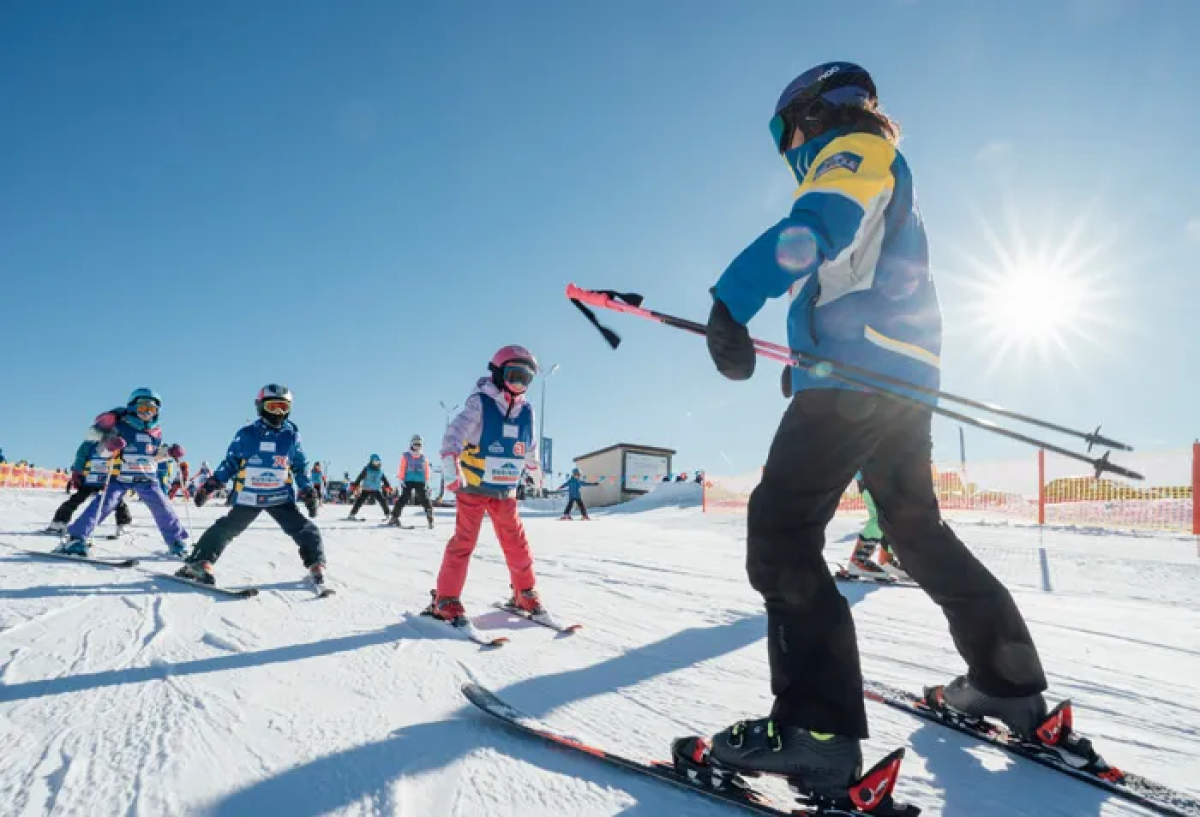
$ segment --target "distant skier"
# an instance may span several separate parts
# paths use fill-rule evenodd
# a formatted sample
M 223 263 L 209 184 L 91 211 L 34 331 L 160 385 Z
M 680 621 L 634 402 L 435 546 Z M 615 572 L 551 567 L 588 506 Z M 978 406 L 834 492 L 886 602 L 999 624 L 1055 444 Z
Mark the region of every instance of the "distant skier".
M 868 513 L 868 519 L 858 537 L 854 552 L 845 569 L 850 575 L 874 579 L 890 577 L 903 581 L 911 581 L 911 578 L 903 568 L 890 543 L 879 525 L 877 507 L 860 474 L 855 477 Z M 875 562 L 872 558 L 877 547 L 880 549 L 879 562 Z
M 71 476 L 67 487 L 75 492 L 57 508 L 47 532 L 65 533 L 76 510 L 89 498 L 102 491 L 106 484 L 112 461 L 111 455 L 94 440 L 85 440 L 78 448 L 71 469 Z M 123 535 L 133 520 L 128 505 L 122 497 L 115 507 L 115 516 L 118 536 Z
M 170 489 L 171 482 L 174 471 L 174 462 L 169 459 L 158 461 L 157 470 L 157 478 L 160 488 L 165 496 L 167 495 Z
M 322 465 L 319 461 L 313 464 L 310 475 L 310 480 L 315 493 L 322 500 L 326 499 L 327 482 Z
M 212 475 L 211 467 L 207 461 L 202 461 L 200 468 L 196 474 L 192 479 L 189 485 L 190 494 L 193 496 L 198 488 L 202 486 Z
M 489 362 L 490 377 L 480 379 L 459 413 L 448 426 L 441 444 L 443 473 L 449 481 L 446 490 L 457 494 L 455 530 L 445 549 L 433 601 L 426 613 L 458 625 L 466 622 L 466 612 L 460 598 L 484 517 L 489 515 L 508 567 L 513 595 L 512 604 L 535 615 L 544 612 L 536 590 L 532 555 L 514 494 L 523 467 L 534 473 L 539 469 L 532 407 L 524 397 L 539 368 L 533 354 L 523 347 L 513 345 L 500 349 Z
M 777 431 L 748 512 L 747 569 L 752 586 L 764 596 L 774 706 L 770 717 L 737 723 L 712 738 L 711 760 L 729 768 L 787 775 L 813 793 L 844 798 L 862 762 L 860 742 L 868 733 L 854 621 L 823 560 L 825 530 L 847 485 L 859 470 L 879 507 L 882 526 L 913 577 L 943 610 L 968 673 L 935 692 L 949 707 L 972 716 L 998 718 L 1019 734 L 1031 736 L 1046 715 L 1046 679 L 1031 636 L 1009 593 L 952 532 L 940 516 L 931 473 L 931 411 L 869 391 L 852 389 L 830 376 L 830 368 L 787 368 L 786 391 L 794 395 Z M 900 128 L 879 109 L 874 82 L 861 66 L 839 61 L 807 70 L 784 90 L 771 121 L 772 138 L 801 186 L 789 216 L 769 229 L 734 260 L 712 290 L 714 301 L 706 332 L 710 353 L 720 373 L 735 381 L 750 378 L 757 358 L 746 325 L 769 299 L 790 293 L 789 346 L 932 388 L 939 386 L 942 318 L 929 269 L 927 243 L 907 163 L 896 148 Z
M 161 398 L 151 388 L 134 389 L 125 408 L 115 408 L 98 416 L 89 433 L 90 437 L 97 441 L 97 451 L 109 456 L 112 476 L 83 513 L 68 528 L 69 539 L 57 551 L 70 555 L 87 556 L 90 551 L 90 538 L 96 528 L 122 501 L 126 492 L 132 490 L 150 510 L 159 531 L 172 555 L 183 556 L 188 535 L 162 491 L 157 479 L 158 462 L 168 457 L 178 460 L 185 455 L 180 445 L 164 446 L 161 441 L 161 431 L 158 427 Z
M 352 507 L 348 519 L 357 521 L 357 513 L 367 500 L 372 499 L 378 502 L 383 511 L 385 520 L 389 518 L 389 503 L 382 489 L 391 487 L 383 471 L 381 457 L 377 454 L 372 454 L 369 461 L 352 484 L 352 488 L 358 491 L 358 495 Z
M 180 461 L 178 464 L 178 471 L 173 480 L 168 496 L 171 500 L 181 491 L 186 501 L 190 496 L 189 482 L 190 472 L 190 468 L 187 461 Z
M 578 505 L 582 520 L 586 521 L 590 519 L 587 509 L 582 499 L 582 487 L 596 486 L 600 483 L 584 481 L 580 468 L 574 468 L 566 482 L 559 488 L 560 492 L 565 490 L 568 495 L 568 503 L 561 517 L 562 520 L 571 520 L 574 507 Z
M 399 526 L 403 508 L 415 498 L 415 502 L 424 508 L 429 529 L 434 527 L 434 513 L 428 494 L 428 487 L 431 477 L 431 466 L 423 451 L 423 441 L 420 435 L 414 435 L 411 440 L 409 450 L 402 455 L 398 473 L 403 486 L 401 493 L 391 513 L 389 524 Z
M 233 509 L 205 531 L 176 575 L 207 584 L 216 584 L 212 568 L 230 542 L 246 530 L 264 510 L 297 545 L 310 582 L 317 589 L 325 588 L 325 557 L 320 530 L 309 520 L 318 514 L 318 501 L 307 475 L 308 466 L 297 427 L 289 418 L 293 402 L 292 392 L 285 386 L 270 383 L 259 391 L 255 404 L 259 419 L 239 430 L 213 475 L 197 491 L 193 502 L 201 508 L 209 498 L 233 478 Z M 297 498 L 305 504 L 310 519 L 306 519 L 297 508 Z

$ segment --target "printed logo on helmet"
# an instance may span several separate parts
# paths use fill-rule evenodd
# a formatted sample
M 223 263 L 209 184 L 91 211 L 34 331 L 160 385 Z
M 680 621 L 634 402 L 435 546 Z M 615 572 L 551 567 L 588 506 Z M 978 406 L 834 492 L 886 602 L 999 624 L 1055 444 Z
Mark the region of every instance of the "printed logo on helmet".
M 826 80 L 841 70 L 841 66 L 834 65 L 821 74 L 816 81 L 821 82 Z

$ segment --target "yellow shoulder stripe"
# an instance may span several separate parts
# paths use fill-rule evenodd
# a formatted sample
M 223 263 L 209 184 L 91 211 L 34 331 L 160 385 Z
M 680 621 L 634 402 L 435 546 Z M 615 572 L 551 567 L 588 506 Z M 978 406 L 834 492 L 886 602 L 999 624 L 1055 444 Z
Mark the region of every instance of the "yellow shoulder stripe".
M 890 194 L 896 184 L 891 169 L 896 156 L 896 148 L 884 138 L 870 134 L 856 133 L 834 138 L 814 159 L 797 196 L 810 192 L 821 192 L 839 194 L 852 199 L 865 209 L 871 201 L 885 191 Z

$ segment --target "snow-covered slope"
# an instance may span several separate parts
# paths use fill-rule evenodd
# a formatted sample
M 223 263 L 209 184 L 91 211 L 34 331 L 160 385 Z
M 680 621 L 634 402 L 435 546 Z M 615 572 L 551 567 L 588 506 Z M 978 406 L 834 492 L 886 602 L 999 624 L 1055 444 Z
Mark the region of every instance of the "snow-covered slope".
M 502 557 L 489 530 L 477 551 L 464 600 L 482 628 L 513 633 L 510 645 L 489 653 L 414 615 L 427 600 L 452 517 L 440 514 L 436 531 L 388 529 L 344 520 L 344 507 L 322 510 L 331 574 L 342 594 L 319 602 L 298 582 L 303 573 L 294 547 L 265 516 L 230 547 L 217 569 L 221 583 L 262 587 L 258 599 L 233 602 L 155 578 L 152 572 L 173 570 L 142 506 L 133 505 L 138 536 L 128 543 L 99 542 L 102 551 L 149 557 L 141 570 L 106 569 L 23 557 L 18 548 L 50 548 L 54 540 L 29 534 L 46 523 L 60 497 L 8 491 L 0 500 L 0 815 L 413 815 L 713 817 L 736 811 L 513 734 L 477 713 L 459 694 L 461 683 L 476 678 L 519 707 L 571 732 L 639 757 L 663 756 L 673 735 L 710 731 L 770 707 L 761 604 L 743 578 L 744 519 L 704 516 L 682 496 L 569 524 L 535 512 L 528 520 L 546 603 L 563 617 L 585 623 L 585 630 L 566 639 L 487 608 L 508 591 Z M 965 525 L 959 531 L 1011 587 L 1038 640 L 1055 694 L 1076 700 L 1078 725 L 1093 735 L 1109 762 L 1200 794 L 1200 709 L 1193 692 L 1200 668 L 1200 562 L 1189 542 Z M 910 746 L 901 793 L 933 815 L 1128 815 L 1145 813 L 1079 783 L 1019 762 L 939 728 L 872 704 L 868 759 L 902 743 Z M 853 604 L 867 677 L 911 687 L 947 680 L 961 668 L 938 610 L 916 589 L 849 586 L 844 591 Z M 831 528 L 829 558 L 846 556 L 856 521 L 845 518 Z M 197 533 L 223 512 L 219 507 L 190 511 Z

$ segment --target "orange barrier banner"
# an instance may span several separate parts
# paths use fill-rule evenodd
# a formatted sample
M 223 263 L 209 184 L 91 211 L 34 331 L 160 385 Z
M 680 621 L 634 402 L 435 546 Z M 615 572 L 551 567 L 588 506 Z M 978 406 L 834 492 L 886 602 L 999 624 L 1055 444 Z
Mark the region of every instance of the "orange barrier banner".
M 1020 520 L 1035 524 L 1111 529 L 1139 529 L 1200 535 L 1200 509 L 1194 500 L 1200 481 L 1200 443 L 1184 448 L 1130 455 L 1126 464 L 1147 476 L 1145 481 L 1136 483 L 1107 477 L 1097 478 L 1088 466 L 1041 450 L 1023 460 L 1017 460 L 933 466 L 934 491 L 944 514 L 966 520 Z M 706 512 L 744 512 L 762 469 L 740 476 L 706 476 L 704 506 Z M 839 503 L 838 513 L 862 512 L 866 509 L 856 484 L 850 484 Z
M 64 491 L 69 481 L 69 474 L 60 470 L 36 468 L 22 464 L 0 463 L 0 488 Z

